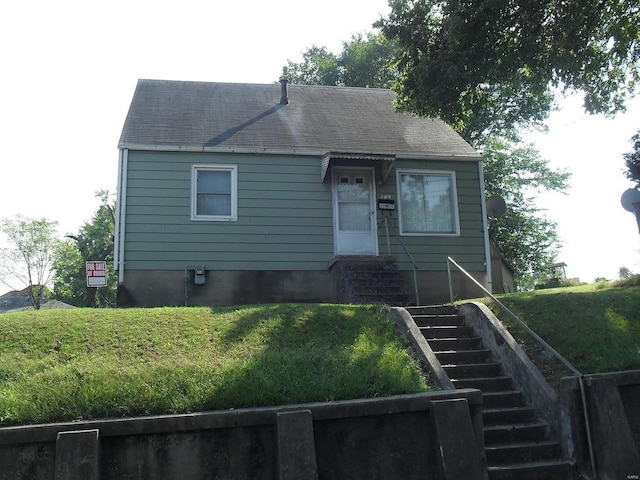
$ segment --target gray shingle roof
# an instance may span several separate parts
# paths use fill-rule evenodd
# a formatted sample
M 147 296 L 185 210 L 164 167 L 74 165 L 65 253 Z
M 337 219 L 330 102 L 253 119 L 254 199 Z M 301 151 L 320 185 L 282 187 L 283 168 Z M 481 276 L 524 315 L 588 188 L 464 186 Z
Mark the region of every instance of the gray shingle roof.
M 411 116 L 397 112 L 393 106 L 394 94 L 390 90 L 343 87 L 288 85 L 289 105 L 280 104 L 281 84 L 246 84 L 148 80 L 139 80 L 122 133 L 119 144 L 121 148 L 245 149 L 336 152 L 393 155 L 423 155 L 469 157 L 478 157 L 477 152 L 442 121 Z

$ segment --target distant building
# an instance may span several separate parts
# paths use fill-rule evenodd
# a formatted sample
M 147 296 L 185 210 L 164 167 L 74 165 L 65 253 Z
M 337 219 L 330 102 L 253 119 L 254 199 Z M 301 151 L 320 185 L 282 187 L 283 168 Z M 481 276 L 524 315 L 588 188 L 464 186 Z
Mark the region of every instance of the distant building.
M 559 262 L 561 263 L 556 263 L 549 265 L 549 269 L 550 277 L 553 279 L 561 280 L 566 278 L 566 272 L 565 270 L 567 265 L 563 262 Z
M 31 303 L 28 292 L 28 288 L 21 291 L 11 291 L 1 296 L 0 297 L 0 312 L 6 312 L 12 310 L 20 309 L 30 307 Z

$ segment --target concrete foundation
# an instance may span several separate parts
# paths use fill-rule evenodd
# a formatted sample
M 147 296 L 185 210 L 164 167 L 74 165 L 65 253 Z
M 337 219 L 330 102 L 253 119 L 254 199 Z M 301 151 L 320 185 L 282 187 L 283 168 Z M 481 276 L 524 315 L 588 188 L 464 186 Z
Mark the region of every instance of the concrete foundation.
M 125 271 L 125 280 L 118 288 L 118 307 L 191 306 L 228 305 L 293 302 L 311 303 L 315 302 L 340 303 L 339 281 L 327 266 L 327 270 L 263 271 L 227 271 L 205 270 L 204 285 L 195 285 L 193 270 L 182 271 L 168 270 L 159 271 L 129 270 Z M 416 275 L 419 301 L 422 305 L 449 302 L 448 276 L 446 271 L 417 271 Z M 454 296 L 468 298 L 480 295 L 479 290 L 469 281 L 455 275 L 452 279 Z M 416 304 L 416 285 L 412 271 L 399 271 L 409 292 L 410 304 Z M 485 272 L 475 272 L 474 275 L 481 283 L 486 281 Z M 382 297 L 378 303 L 385 303 Z

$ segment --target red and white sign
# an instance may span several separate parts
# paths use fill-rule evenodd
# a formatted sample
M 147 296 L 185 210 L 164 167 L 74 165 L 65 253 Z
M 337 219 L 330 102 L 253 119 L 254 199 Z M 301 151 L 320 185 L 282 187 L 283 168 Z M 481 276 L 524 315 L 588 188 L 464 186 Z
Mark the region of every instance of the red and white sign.
M 107 287 L 106 266 L 106 261 L 86 261 L 86 275 L 87 287 Z

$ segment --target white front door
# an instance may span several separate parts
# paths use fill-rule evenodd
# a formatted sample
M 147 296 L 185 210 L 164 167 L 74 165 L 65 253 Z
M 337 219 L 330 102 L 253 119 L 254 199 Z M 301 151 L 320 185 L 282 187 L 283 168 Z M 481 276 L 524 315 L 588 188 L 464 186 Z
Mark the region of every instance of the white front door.
M 373 169 L 349 169 L 333 168 L 333 192 L 335 245 L 336 255 L 377 255 L 378 251 L 377 233 L 376 226 L 375 195 Z

